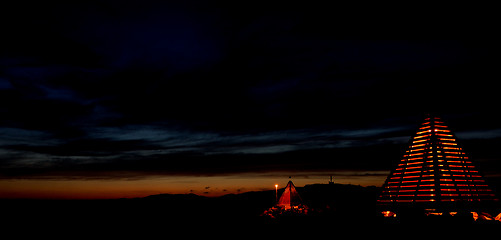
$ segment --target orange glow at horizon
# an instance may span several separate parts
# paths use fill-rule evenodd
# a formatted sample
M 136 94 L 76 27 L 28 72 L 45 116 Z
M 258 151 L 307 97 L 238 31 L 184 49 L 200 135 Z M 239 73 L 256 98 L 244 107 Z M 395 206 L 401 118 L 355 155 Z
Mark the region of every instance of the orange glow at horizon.
M 280 173 L 280 175 L 259 175 L 245 174 L 225 176 L 154 176 L 142 179 L 129 180 L 125 179 L 46 179 L 0 179 L 0 199 L 22 199 L 26 198 L 31 199 L 107 199 L 143 197 L 158 194 L 186 194 L 193 193 L 202 196 L 214 197 L 232 193 L 234 194 L 252 191 L 275 190 L 277 183 L 283 182 L 285 186 L 291 173 Z M 336 183 L 368 186 L 372 185 L 377 186 L 384 182 L 384 175 L 366 176 L 338 176 Z M 330 172 L 324 175 L 312 172 L 312 176 L 302 176 L 292 177 L 297 187 L 302 187 L 308 184 L 322 183 L 327 184 L 328 176 L 334 174 Z

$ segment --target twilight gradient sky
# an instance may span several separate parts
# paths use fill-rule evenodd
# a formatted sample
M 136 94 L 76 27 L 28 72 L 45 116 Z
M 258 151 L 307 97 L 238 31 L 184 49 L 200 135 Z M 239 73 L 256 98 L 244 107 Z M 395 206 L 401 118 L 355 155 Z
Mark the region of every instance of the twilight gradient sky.
M 438 9 L 412 12 L 406 8 L 393 14 L 350 6 L 285 6 L 252 2 L 229 5 L 211 1 L 184 1 L 180 3 L 149 1 L 74 1 L 57 5 L 44 1 L 36 3 L 18 3 L 2 7 L 0 18 L 0 198 L 25 197 L 48 198 L 102 198 L 143 196 L 159 193 L 192 193 L 212 195 L 273 188 L 275 183 L 285 185 L 288 175 L 294 176 L 296 186 L 327 181 L 331 173 L 337 182 L 379 186 L 402 153 L 408 140 L 428 111 L 439 114 L 456 134 L 467 151 L 494 183 L 500 182 L 501 154 L 497 151 L 501 142 L 501 130 L 499 108 L 499 41 L 493 35 L 494 16 L 483 9 L 469 9 L 468 15 L 450 9 L 445 13 Z

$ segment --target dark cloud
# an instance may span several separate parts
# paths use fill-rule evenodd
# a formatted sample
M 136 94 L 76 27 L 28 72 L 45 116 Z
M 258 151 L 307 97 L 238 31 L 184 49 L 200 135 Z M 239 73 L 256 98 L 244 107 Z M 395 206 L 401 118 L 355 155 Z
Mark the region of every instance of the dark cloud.
M 472 147 L 472 152 L 488 151 L 480 158 L 491 164 L 501 157 L 478 144 L 500 137 L 497 91 L 492 82 L 498 76 L 499 48 L 497 42 L 486 36 L 489 14 L 479 18 L 474 28 L 470 21 L 459 21 L 455 24 L 435 13 L 425 20 L 399 21 L 404 15 L 415 16 L 405 8 L 396 19 L 386 18 L 384 14 L 357 8 L 357 15 L 349 14 L 344 4 L 329 7 L 246 4 L 223 5 L 212 2 L 163 3 L 152 1 L 137 3 L 108 1 L 92 2 L 84 1 L 54 6 L 49 3 L 34 3 L 30 9 L 12 2 L 1 15 L 2 43 L 0 50 L 0 127 L 0 156 L 3 176 L 40 175 L 84 175 L 135 172 L 139 174 L 220 174 L 251 171 L 313 169 L 364 169 L 379 170 L 387 167 L 402 154 L 399 150 L 413 132 L 425 112 L 438 112 Z M 473 30 L 477 35 L 476 40 L 464 40 L 459 33 Z
M 19 145 L 5 146 L 6 149 L 17 151 L 25 151 L 43 154 L 47 154 L 53 156 L 109 156 L 118 155 L 124 152 L 132 150 L 136 151 L 157 149 L 160 147 L 149 143 L 145 143 L 145 141 L 137 140 L 111 141 L 104 139 L 82 139 L 51 146 L 39 146 Z

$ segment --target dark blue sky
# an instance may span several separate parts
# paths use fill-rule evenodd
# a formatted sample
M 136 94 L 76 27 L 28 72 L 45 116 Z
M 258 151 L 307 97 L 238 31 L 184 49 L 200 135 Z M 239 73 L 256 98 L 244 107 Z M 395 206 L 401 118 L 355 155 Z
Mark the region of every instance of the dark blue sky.
M 421 11 L 410 12 L 406 7 L 396 14 L 348 6 L 276 6 L 254 3 L 234 5 L 192 1 L 178 4 L 149 1 L 134 2 L 110 1 L 89 2 L 85 1 L 57 5 L 44 2 L 6 6 L 1 14 L 0 77 L 0 178 L 11 178 L 113 176 L 112 172 L 129 172 L 130 176 L 154 174 L 199 175 L 250 172 L 345 169 L 366 170 L 388 170 L 399 158 L 407 141 L 427 112 L 435 112 L 446 120 L 470 153 L 494 175 L 500 170 L 501 155 L 494 150 L 501 142 L 498 89 L 496 81 L 499 77 L 499 44 L 492 34 L 491 14 L 471 9 L 469 13 L 433 10 L 422 16 Z

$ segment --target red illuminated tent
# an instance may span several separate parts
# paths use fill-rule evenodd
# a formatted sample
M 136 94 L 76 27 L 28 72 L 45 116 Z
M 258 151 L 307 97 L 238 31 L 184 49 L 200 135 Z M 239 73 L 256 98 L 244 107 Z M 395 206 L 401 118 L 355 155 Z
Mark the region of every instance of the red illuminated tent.
M 277 205 L 282 207 L 289 208 L 296 206 L 298 206 L 302 204 L 302 202 L 301 198 L 295 188 L 294 184 L 290 180 L 284 190 L 283 194 L 281 196 L 277 204 Z
M 463 149 L 459 144 L 457 138 L 439 117 L 430 116 L 422 123 L 415 135 L 411 137 L 408 147 L 397 166 L 391 172 L 384 183 L 382 192 L 377 201 L 380 206 L 389 206 L 425 204 L 432 206 L 470 206 L 474 203 L 478 205 L 498 201 L 494 193 L 471 159 L 466 155 Z
M 260 216 L 266 216 L 271 218 L 275 218 L 283 216 L 300 216 L 307 215 L 310 211 L 308 207 L 302 204 L 302 200 L 297 191 L 292 181 L 289 181 L 284 190 L 279 200 L 276 205 L 264 211 L 264 213 Z

